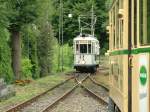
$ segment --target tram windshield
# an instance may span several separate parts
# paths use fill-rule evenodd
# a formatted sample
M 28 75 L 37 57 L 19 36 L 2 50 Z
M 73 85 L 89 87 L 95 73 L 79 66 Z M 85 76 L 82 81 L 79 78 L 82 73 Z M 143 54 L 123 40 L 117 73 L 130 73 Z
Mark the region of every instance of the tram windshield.
M 77 53 L 82 53 L 91 54 L 92 52 L 92 45 L 90 44 L 76 44 L 76 53 L 79 54 Z
M 87 44 L 80 44 L 80 53 L 87 53 Z

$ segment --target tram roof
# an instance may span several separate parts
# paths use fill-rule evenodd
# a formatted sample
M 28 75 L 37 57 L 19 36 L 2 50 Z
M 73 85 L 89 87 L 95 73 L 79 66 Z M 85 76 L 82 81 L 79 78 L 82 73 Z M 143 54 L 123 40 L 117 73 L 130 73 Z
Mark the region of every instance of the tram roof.
M 81 40 L 93 40 L 98 41 L 97 38 L 92 35 L 78 35 L 75 39 L 74 37 L 74 41 Z

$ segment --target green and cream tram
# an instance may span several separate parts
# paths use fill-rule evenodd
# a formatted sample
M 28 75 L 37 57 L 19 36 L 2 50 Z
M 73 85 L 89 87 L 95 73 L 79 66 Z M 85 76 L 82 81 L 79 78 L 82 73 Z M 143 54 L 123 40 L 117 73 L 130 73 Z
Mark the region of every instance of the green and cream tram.
M 113 112 L 150 112 L 150 56 L 150 0 L 113 0 L 113 2 L 109 12 L 109 24 L 107 28 L 109 32 L 109 49 L 108 53 L 110 57 L 110 92 L 109 109 Z

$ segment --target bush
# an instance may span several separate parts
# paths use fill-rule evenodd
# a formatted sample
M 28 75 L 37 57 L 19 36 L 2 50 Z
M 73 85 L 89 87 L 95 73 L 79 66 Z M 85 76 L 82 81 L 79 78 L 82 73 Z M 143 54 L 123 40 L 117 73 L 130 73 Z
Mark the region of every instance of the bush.
M 33 65 L 32 65 L 30 60 L 28 58 L 24 58 L 24 60 L 23 58 L 21 62 L 22 68 L 21 67 L 22 75 L 23 80 L 24 79 L 28 79 L 32 78 L 32 69 Z

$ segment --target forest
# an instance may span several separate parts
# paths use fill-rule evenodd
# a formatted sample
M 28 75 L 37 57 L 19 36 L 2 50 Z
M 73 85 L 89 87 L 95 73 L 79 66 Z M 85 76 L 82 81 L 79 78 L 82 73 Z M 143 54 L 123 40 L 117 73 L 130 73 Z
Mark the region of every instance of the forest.
M 52 73 L 56 73 L 61 71 L 61 64 L 62 66 L 61 60 L 62 56 L 61 51 L 63 47 L 63 61 L 64 66 L 63 70 L 68 71 L 73 69 L 73 55 L 72 44 L 73 38 L 79 34 L 78 27 L 78 16 L 83 14 L 87 15 L 91 13 L 91 6 L 94 5 L 94 12 L 98 19 L 97 20 L 95 32 L 97 38 L 99 39 L 101 48 L 101 56 L 107 51 L 108 47 L 108 36 L 106 30 L 106 26 L 108 23 L 108 8 L 109 10 L 111 0 L 51 0 L 0 0 L 0 61 L 0 78 L 4 78 L 7 83 L 12 83 L 16 80 L 23 79 L 35 79 L 49 75 Z M 63 44 L 61 43 L 62 39 L 59 39 L 60 16 L 61 10 L 60 5 L 60 1 L 62 2 L 63 6 L 63 37 L 64 37 Z M 72 18 L 68 18 L 68 14 L 72 14 Z

